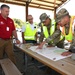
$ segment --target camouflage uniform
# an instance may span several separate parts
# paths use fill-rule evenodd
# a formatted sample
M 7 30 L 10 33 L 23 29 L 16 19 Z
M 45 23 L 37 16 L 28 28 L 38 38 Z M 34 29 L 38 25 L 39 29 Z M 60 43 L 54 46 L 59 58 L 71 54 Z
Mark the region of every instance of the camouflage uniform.
M 42 43 L 45 37 L 43 31 L 43 26 L 41 26 L 41 31 L 39 40 L 41 44 L 41 41 Z M 47 27 L 46 25 L 48 33 L 50 36 L 51 33 L 50 32 L 51 24 L 48 25 Z M 55 29 L 56 31 L 56 28 Z
M 46 18 L 48 17 L 50 19 L 50 21 L 49 21 L 49 25 L 46 26 L 47 28 L 48 33 L 50 35 L 51 33 L 50 33 L 50 29 L 51 29 L 51 20 L 49 17 L 46 13 L 44 13 L 40 15 L 40 20 L 41 20 L 41 22 L 45 21 Z M 45 37 L 43 32 L 43 26 L 42 26 L 42 23 L 40 25 L 41 26 L 41 33 L 40 33 L 39 41 L 40 43 L 43 42 L 44 39 Z M 55 27 L 55 30 L 56 30 L 56 27 Z M 48 44 L 50 44 L 50 42 Z M 55 25 L 56 26 L 56 25 Z
M 48 37 L 46 40 L 47 43 L 51 42 L 52 41 L 53 41 L 53 45 L 56 45 L 61 48 L 64 48 L 64 42 L 65 38 L 64 38 L 60 41 L 61 30 L 56 28 L 56 30 L 53 35 Z M 57 21 L 56 25 L 62 18 L 63 17 L 65 17 L 63 16 L 70 14 L 66 11 L 68 10 L 62 9 L 61 9 L 56 16 L 56 23 Z M 64 28 L 66 29 L 65 32 L 67 35 L 69 32 L 69 28 L 68 27 Z M 41 37 L 43 37 L 42 33 L 41 32 Z
M 55 46 L 55 45 L 60 48 L 64 48 L 64 43 L 65 37 L 61 40 L 60 41 L 61 32 L 58 28 L 51 37 L 50 35 L 45 41 L 48 43 L 52 41 L 53 41 L 52 45 Z
M 46 20 L 47 16 L 50 20 L 51 21 L 51 20 L 47 14 L 45 13 L 41 14 L 40 16 L 41 24 L 40 22 L 41 31 L 39 39 L 40 44 L 42 42 L 43 42 L 45 35 L 44 37 L 43 29 L 42 22 Z M 51 25 L 50 26 L 51 23 L 50 24 L 46 26 L 48 31 L 49 36 L 50 35 L 50 31 Z

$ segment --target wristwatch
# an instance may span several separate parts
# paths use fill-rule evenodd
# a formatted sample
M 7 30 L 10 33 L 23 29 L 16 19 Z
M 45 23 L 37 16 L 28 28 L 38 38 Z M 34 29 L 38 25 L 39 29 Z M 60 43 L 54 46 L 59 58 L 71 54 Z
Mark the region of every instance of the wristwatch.
M 18 40 L 18 38 L 15 38 L 15 40 Z
M 69 51 L 70 52 L 72 52 L 71 48 Z

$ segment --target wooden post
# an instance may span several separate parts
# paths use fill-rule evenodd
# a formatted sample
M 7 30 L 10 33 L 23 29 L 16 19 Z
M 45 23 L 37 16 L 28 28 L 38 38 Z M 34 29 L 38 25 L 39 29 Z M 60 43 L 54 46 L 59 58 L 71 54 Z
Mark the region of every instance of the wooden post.
M 54 8 L 54 20 L 56 17 L 56 8 Z
M 27 20 L 28 12 L 28 8 L 29 2 L 26 2 L 26 22 Z

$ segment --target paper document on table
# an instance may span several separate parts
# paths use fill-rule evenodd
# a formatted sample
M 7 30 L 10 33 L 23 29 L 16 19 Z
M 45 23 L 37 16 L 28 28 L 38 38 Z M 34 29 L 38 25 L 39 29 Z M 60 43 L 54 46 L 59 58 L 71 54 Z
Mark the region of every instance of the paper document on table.
M 67 56 L 63 56 L 60 54 L 66 51 L 67 50 L 63 49 L 55 47 L 49 47 L 51 48 L 47 47 L 49 48 L 43 48 L 40 50 L 41 49 L 37 49 L 36 50 L 37 46 L 31 46 L 29 49 L 41 55 L 54 61 L 55 61 L 65 58 L 70 57 L 72 55 Z
M 35 52 L 39 51 L 41 49 L 37 49 L 38 46 L 31 46 L 29 49 Z

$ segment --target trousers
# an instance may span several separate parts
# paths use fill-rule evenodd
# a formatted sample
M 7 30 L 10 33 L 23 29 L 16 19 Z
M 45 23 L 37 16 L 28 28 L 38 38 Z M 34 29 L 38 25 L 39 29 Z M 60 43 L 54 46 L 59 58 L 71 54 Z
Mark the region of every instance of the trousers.
M 3 59 L 5 53 L 6 53 L 9 59 L 15 64 L 16 64 L 16 61 L 13 49 L 13 44 L 11 39 L 7 40 L 0 39 L 0 59 Z

